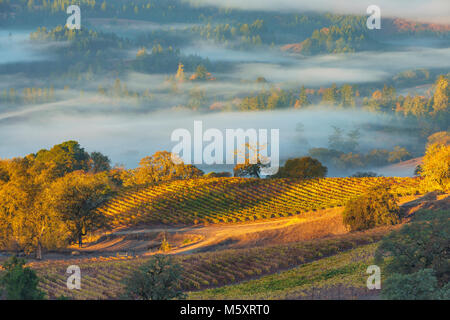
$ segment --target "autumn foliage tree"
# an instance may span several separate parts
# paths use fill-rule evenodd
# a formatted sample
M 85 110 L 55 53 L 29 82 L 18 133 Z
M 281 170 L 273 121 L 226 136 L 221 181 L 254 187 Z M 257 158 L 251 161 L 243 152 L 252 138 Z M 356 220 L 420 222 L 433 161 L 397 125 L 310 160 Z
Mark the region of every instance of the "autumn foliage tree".
M 194 166 L 185 164 L 172 153 L 165 151 L 158 151 L 154 155 L 143 158 L 140 162 L 139 167 L 131 172 L 130 176 L 126 177 L 124 185 L 128 186 L 137 185 L 145 185 L 162 181 L 176 180 L 194 178 L 202 176 L 203 172 Z
M 436 143 L 428 146 L 423 160 L 423 164 L 420 170 L 420 174 L 424 179 L 424 183 L 427 188 L 445 190 L 450 190 L 450 146 Z
M 65 244 L 65 237 L 67 230 L 61 220 L 52 212 L 47 212 L 45 208 L 45 202 L 43 199 L 43 195 L 53 176 L 54 175 L 48 173 L 53 170 L 53 166 L 44 169 L 34 163 L 32 156 L 21 159 L 17 159 L 2 161 L 3 170 L 6 172 L 7 180 L 4 184 L 0 186 L 0 246 L 6 248 L 23 250 L 27 253 L 35 252 L 38 259 L 41 257 L 42 248 L 55 248 Z
M 45 201 L 48 207 L 48 212 L 54 212 L 65 222 L 70 233 L 70 241 L 77 241 L 80 247 L 82 246 L 82 238 L 88 233 L 96 230 L 102 227 L 106 226 L 106 218 L 100 213 L 96 209 L 108 200 L 112 193 L 112 190 L 105 175 L 100 175 L 88 174 L 81 172 L 74 172 L 57 180 L 46 190 Z
M 444 77 L 445 76 L 440 76 L 435 85 L 435 92 L 433 98 L 433 109 L 435 113 L 441 111 L 448 109 L 449 103 L 450 89 L 449 82 L 448 78 Z
M 97 190 L 103 187 L 105 192 L 112 189 L 114 184 L 106 173 L 95 175 L 89 172 L 101 171 L 108 168 L 108 158 L 98 153 L 93 153 L 93 158 L 75 141 L 69 141 L 55 146 L 49 150 L 42 150 L 35 154 L 31 154 L 26 157 L 0 161 L 0 248 L 22 251 L 29 254 L 34 252 L 39 260 L 42 256 L 42 251 L 64 247 L 75 237 L 79 241 L 79 235 L 98 226 L 98 221 L 91 216 L 94 207 L 102 203 L 105 194 Z

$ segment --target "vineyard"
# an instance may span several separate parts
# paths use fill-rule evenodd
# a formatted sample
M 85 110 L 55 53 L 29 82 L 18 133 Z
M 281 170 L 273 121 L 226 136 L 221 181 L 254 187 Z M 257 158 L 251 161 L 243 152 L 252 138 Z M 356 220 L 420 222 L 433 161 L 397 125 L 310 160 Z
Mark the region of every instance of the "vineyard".
M 368 231 L 337 236 L 333 238 L 280 245 L 194 254 L 173 256 L 183 269 L 182 280 L 183 291 L 198 290 L 226 285 L 275 273 L 281 270 L 285 270 L 362 246 L 378 242 L 382 237 L 399 226 L 376 228 Z M 118 299 L 123 291 L 123 279 L 149 258 L 142 257 L 130 257 L 108 257 L 62 260 L 31 263 L 30 266 L 37 271 L 41 280 L 40 286 L 51 299 L 64 296 L 76 299 Z M 69 265 L 78 265 L 82 271 L 82 285 L 81 290 L 68 290 L 66 286 L 67 277 L 66 270 Z
M 210 179 L 195 179 L 170 182 L 131 191 L 126 191 L 116 197 L 98 210 L 110 218 L 112 227 L 127 227 L 142 224 L 182 224 L 189 225 L 203 223 L 233 223 L 291 216 L 305 212 L 334 207 L 343 206 L 351 198 L 362 194 L 370 188 L 381 183 L 390 183 L 393 192 L 402 195 L 416 193 L 420 180 L 412 178 L 330 178 L 303 180 L 295 179 L 255 179 L 233 178 L 212 178 Z

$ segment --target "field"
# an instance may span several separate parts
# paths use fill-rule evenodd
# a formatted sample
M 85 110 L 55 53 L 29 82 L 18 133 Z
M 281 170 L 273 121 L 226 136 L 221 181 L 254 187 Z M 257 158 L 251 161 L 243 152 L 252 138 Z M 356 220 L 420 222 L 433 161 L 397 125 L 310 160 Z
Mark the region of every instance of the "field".
M 205 223 L 233 223 L 287 217 L 315 210 L 343 206 L 351 198 L 364 193 L 371 187 L 381 183 L 389 183 L 392 187 L 394 192 L 401 194 L 415 193 L 420 180 L 409 178 L 331 178 L 304 180 L 292 179 L 271 179 L 213 178 L 211 179 L 196 179 L 171 182 L 145 188 L 124 192 L 115 198 L 99 210 L 110 218 L 112 226 L 117 228 L 143 224 L 183 224 L 187 225 Z
M 202 179 L 162 184 L 136 191 L 128 191 L 114 199 L 104 208 L 120 228 L 78 250 L 80 258 L 60 254 L 49 260 L 29 262 L 30 266 L 36 270 L 41 280 L 40 287 L 50 299 L 65 297 L 72 299 L 119 299 L 124 297 L 124 279 L 156 253 L 162 253 L 158 248 L 163 234 L 173 246 L 169 252 L 183 269 L 181 286 L 190 299 L 345 299 L 378 298 L 365 289 L 365 268 L 371 264 L 374 251 L 382 238 L 393 230 L 398 229 L 402 225 L 381 227 L 361 232 L 349 232 L 342 223 L 342 205 L 348 198 L 362 193 L 372 185 L 388 182 L 392 184 L 392 191 L 403 196 L 400 203 L 408 212 L 416 213 L 423 209 L 448 209 L 448 196 L 417 195 L 418 179 L 403 178 L 367 178 L 323 179 L 307 181 L 285 180 L 245 180 L 232 178 L 221 181 L 217 179 Z M 205 211 L 204 223 L 217 216 L 220 208 L 228 208 L 230 216 L 241 217 L 252 208 L 263 208 L 271 203 L 273 212 L 288 211 L 288 215 L 261 215 L 260 221 L 249 221 L 238 223 L 200 224 L 188 226 L 176 225 L 174 220 L 169 220 L 174 225 L 162 226 L 156 209 L 173 207 L 171 218 L 175 217 L 188 224 L 191 204 L 197 203 L 196 209 Z M 68 290 L 66 286 L 67 277 L 66 270 L 69 265 L 78 265 L 82 271 L 82 290 Z M 230 207 L 216 205 L 207 198 L 218 195 L 219 191 L 224 192 L 222 200 Z M 252 203 L 246 207 L 244 202 L 231 201 L 232 197 L 244 197 Z M 133 242 L 146 249 L 139 252 L 131 250 Z M 139 208 L 140 218 L 130 213 Z M 345 187 L 339 188 L 337 183 L 345 182 Z M 277 189 L 277 197 L 268 196 Z M 134 200 L 133 205 L 123 199 Z
M 226 286 L 215 289 L 210 289 L 189 293 L 189 299 L 202 300 L 217 299 L 222 300 L 235 299 L 271 300 L 294 299 L 354 299 L 365 293 L 370 295 L 370 291 L 366 287 L 366 281 L 367 277 L 366 270 L 368 266 L 373 264 L 374 253 L 378 244 L 369 244 L 346 252 L 305 264 L 290 270 L 234 285 Z
M 184 269 L 182 286 L 185 291 L 197 290 L 231 284 L 288 269 L 319 259 L 330 256 L 353 249 L 359 246 L 376 243 L 393 228 L 380 228 L 369 231 L 338 236 L 325 239 L 272 246 L 256 247 L 244 249 L 225 250 L 187 255 L 176 255 L 175 258 Z M 71 259 L 31 263 L 31 266 L 36 269 L 42 278 L 41 288 L 52 298 L 66 296 L 78 299 L 113 299 L 118 298 L 123 290 L 122 279 L 149 258 L 143 257 L 130 257 L 111 257 L 80 259 Z M 66 268 L 73 263 L 81 268 L 83 282 L 81 290 L 69 291 L 66 287 Z

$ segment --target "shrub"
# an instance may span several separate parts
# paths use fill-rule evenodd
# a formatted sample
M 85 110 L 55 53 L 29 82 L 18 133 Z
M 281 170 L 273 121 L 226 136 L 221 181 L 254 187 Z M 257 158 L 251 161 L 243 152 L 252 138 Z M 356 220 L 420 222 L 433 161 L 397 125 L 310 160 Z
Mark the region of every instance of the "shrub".
M 130 277 L 125 280 L 126 289 L 126 294 L 129 298 L 137 300 L 169 300 L 177 298 L 182 299 L 186 297 L 180 289 L 181 267 L 173 261 L 172 257 L 161 255 L 156 255 L 151 258 L 136 271 L 132 273 Z
M 167 252 L 171 250 L 171 247 L 168 241 L 167 240 L 165 235 L 164 234 L 163 241 L 162 239 L 160 250 L 163 252 Z
M 391 273 L 410 274 L 417 272 L 423 269 L 434 269 L 439 286 L 445 284 L 449 281 L 450 259 L 450 223 L 448 211 L 442 211 L 435 214 L 426 214 L 422 217 L 418 216 L 415 221 L 402 227 L 402 229 L 393 232 L 385 238 L 384 238 L 376 252 L 376 261 L 381 261 L 387 256 L 393 257 L 388 263 L 385 270 Z
M 392 276 L 385 280 L 382 291 L 382 297 L 392 300 L 431 300 L 440 298 L 440 291 L 437 286 L 437 280 L 432 269 L 424 269 L 414 273 L 405 275 L 403 274 L 393 274 Z
M 373 172 L 361 172 L 359 171 L 357 172 L 350 177 L 354 177 L 359 178 L 368 177 L 379 177 L 377 173 Z
M 397 204 L 397 197 L 389 192 L 389 187 L 385 185 L 382 185 L 369 190 L 367 194 L 349 200 L 344 210 L 343 217 L 344 224 L 350 227 L 351 231 L 360 231 L 383 225 L 393 225 L 398 223 L 401 221 L 400 210 Z
M 44 299 L 44 293 L 38 289 L 39 280 L 35 271 L 27 267 L 24 267 L 26 263 L 24 259 L 20 259 L 14 256 L 4 262 L 3 267 L 6 271 L 0 278 L 0 287 L 2 294 L 9 300 L 40 300 Z

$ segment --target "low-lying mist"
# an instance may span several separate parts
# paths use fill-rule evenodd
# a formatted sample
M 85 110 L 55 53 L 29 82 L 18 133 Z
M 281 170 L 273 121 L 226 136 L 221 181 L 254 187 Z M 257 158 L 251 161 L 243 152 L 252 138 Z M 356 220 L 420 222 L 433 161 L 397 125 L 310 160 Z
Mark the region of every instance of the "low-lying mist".
M 67 112 L 32 112 L 26 115 L 20 114 L 0 123 L 0 157 L 7 158 L 26 155 L 62 142 L 68 140 L 77 140 L 88 151 L 99 151 L 109 156 L 114 164 L 123 164 L 129 168 L 136 167 L 140 159 L 159 150 L 171 151 L 176 143 L 170 141 L 173 130 L 180 128 L 188 129 L 193 136 L 194 120 L 203 121 L 203 130 L 210 128 L 217 128 L 225 134 L 225 129 L 280 129 L 280 159 L 282 163 L 289 158 L 307 155 L 309 148 L 328 146 L 328 137 L 333 131 L 332 125 L 349 131 L 359 127 L 361 134 L 360 143 L 361 151 L 376 148 L 392 149 L 396 145 L 406 146 L 414 142 L 410 136 L 384 133 L 380 134 L 364 128 L 371 124 L 381 125 L 389 122 L 390 118 L 360 111 L 338 111 L 318 106 L 314 106 L 306 110 L 296 110 L 253 112 L 238 112 L 205 114 L 185 111 L 162 111 L 140 115 L 108 114 L 70 113 L 70 106 L 66 105 Z M 220 170 L 222 168 L 200 166 L 206 171 Z M 85 105 L 86 110 L 95 107 Z M 335 176 L 339 172 L 330 172 Z M 299 123 L 302 130 L 298 131 Z

